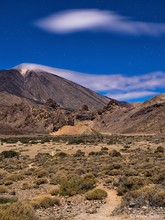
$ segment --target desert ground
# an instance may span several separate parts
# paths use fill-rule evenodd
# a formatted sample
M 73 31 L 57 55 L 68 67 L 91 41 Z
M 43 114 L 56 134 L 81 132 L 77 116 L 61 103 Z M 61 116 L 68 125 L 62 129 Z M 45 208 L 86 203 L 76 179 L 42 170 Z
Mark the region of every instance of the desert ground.
M 19 211 L 24 219 L 58 220 L 56 219 L 91 220 L 129 220 L 133 219 L 137 220 L 152 219 L 161 220 L 165 219 L 165 153 L 164 149 L 165 145 L 165 138 L 160 136 L 149 135 L 137 135 L 127 135 L 73 136 L 72 137 L 64 136 L 12 137 L 1 137 L 0 146 L 0 212 L 2 219 L 9 220 L 11 215 L 18 217 L 16 212 L 17 208 L 13 208 L 14 212 L 10 210 L 12 206 L 20 206 L 27 211 Z M 97 189 L 102 190 L 101 193 L 93 191 Z M 5 218 L 4 216 L 10 216 Z

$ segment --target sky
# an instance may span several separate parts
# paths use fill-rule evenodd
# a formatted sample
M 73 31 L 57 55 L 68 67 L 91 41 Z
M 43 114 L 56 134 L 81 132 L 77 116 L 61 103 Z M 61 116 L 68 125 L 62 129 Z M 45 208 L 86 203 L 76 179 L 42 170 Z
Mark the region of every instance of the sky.
M 103 95 L 111 97 L 120 100 L 132 102 L 144 101 L 165 91 L 165 64 L 164 60 L 165 56 L 165 0 L 59 0 L 6 0 L 4 1 L 0 0 L 0 69 L 8 69 L 16 66 L 22 63 L 31 63 L 63 69 L 63 71 L 53 70 L 55 74 L 65 77 L 91 89 Z

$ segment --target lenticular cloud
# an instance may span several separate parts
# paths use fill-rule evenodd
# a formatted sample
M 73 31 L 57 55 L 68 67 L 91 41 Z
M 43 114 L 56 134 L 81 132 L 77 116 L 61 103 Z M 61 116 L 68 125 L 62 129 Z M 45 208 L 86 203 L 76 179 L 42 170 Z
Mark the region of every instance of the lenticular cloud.
M 80 31 L 103 31 L 116 33 L 121 34 L 126 34 L 138 36 L 141 35 L 155 36 L 159 36 L 165 34 L 165 24 L 138 21 L 134 21 L 134 20 L 127 17 L 122 16 L 112 11 L 108 11 L 96 9 L 86 9 L 82 10 L 79 9 L 75 10 L 71 10 L 63 11 L 59 13 L 50 15 L 50 16 L 41 19 L 33 23 L 38 27 L 49 32 L 57 33 L 62 34 L 72 33 Z

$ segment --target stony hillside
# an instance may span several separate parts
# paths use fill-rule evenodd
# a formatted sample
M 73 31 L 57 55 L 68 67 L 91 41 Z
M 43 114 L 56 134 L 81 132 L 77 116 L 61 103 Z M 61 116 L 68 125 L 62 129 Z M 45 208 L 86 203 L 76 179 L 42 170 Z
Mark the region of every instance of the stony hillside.
M 131 133 L 154 134 L 164 134 L 165 132 L 165 95 L 163 94 L 158 96 L 157 96 L 148 101 L 147 101 L 136 107 L 132 108 L 124 108 L 118 105 L 118 103 L 110 102 L 99 114 L 95 122 L 95 126 L 94 127 L 98 129 L 100 131 L 107 133 Z

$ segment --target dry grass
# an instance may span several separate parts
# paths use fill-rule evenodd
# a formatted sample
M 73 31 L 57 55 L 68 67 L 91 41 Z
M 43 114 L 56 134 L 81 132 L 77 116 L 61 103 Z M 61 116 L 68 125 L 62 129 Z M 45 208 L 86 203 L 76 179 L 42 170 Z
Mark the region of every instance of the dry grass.
M 3 220 L 37 220 L 37 217 L 35 216 L 35 212 L 33 208 L 30 204 L 26 203 L 12 203 L 14 204 L 0 206 L 0 219 Z
M 85 194 L 85 198 L 88 200 L 102 200 L 106 198 L 107 196 L 107 192 L 105 190 L 97 188 L 98 189 L 94 189 L 90 191 Z
M 58 206 L 60 205 L 60 201 L 59 198 L 53 196 L 47 195 L 39 195 L 41 196 L 34 197 L 30 202 L 35 209 L 40 208 L 47 208 L 51 207 L 55 205 L 59 205 Z

